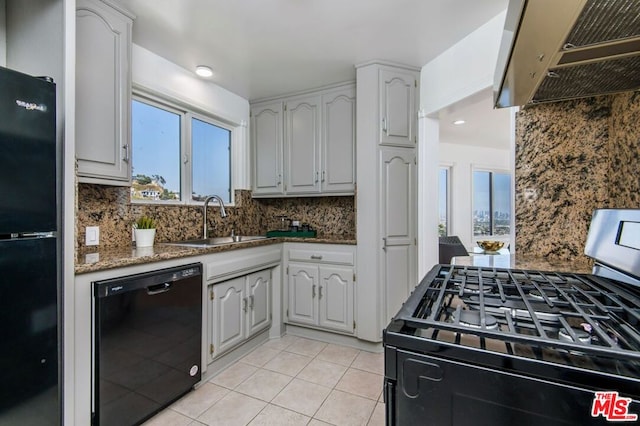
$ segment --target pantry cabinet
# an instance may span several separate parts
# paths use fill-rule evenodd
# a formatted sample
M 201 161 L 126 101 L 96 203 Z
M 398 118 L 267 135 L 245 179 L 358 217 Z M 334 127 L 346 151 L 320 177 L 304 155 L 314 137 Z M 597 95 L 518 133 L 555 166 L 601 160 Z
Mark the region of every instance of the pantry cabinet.
M 131 51 L 132 41 L 132 27 L 134 16 L 113 3 L 95 0 L 76 0 L 76 114 L 75 118 L 77 173 L 79 182 L 129 186 L 131 178 L 130 157 Z
M 358 166 L 357 173 L 358 187 L 356 203 L 358 207 L 356 215 L 358 241 L 357 252 L 358 262 L 357 275 L 360 281 L 357 306 L 358 339 L 373 341 L 382 341 L 382 331 L 392 316 L 396 314 L 419 280 L 416 273 L 417 231 L 417 165 L 416 152 L 417 101 L 416 97 L 419 68 L 375 61 L 357 66 L 357 160 Z
M 252 131 L 253 195 L 257 197 L 286 196 L 351 195 L 355 190 L 355 86 L 350 83 L 308 93 L 252 104 Z
M 286 321 L 289 323 L 351 334 L 355 332 L 354 311 L 355 281 L 353 247 L 341 247 L 323 248 L 296 244 L 284 250 L 288 252 L 287 259 L 287 302 Z
M 380 115 L 379 121 L 380 129 L 380 144 L 385 145 L 415 148 L 417 141 L 417 119 L 416 102 L 417 76 L 413 72 L 396 69 L 380 69 L 379 73 Z

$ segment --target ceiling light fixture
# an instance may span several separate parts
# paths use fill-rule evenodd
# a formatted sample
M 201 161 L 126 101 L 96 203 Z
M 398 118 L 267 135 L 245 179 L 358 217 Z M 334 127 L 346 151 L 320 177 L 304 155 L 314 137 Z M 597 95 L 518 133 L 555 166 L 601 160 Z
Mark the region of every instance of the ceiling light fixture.
M 465 124 L 465 120 L 459 119 L 452 122 L 454 123 L 452 124 L 456 125 L 460 125 Z
M 195 71 L 198 76 L 203 77 L 210 77 L 214 74 L 211 68 L 207 66 L 202 65 L 198 65 Z

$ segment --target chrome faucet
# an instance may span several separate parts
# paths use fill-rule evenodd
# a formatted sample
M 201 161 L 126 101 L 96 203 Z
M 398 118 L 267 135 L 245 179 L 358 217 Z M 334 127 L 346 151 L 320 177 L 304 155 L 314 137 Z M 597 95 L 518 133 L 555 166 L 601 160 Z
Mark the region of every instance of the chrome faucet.
M 209 202 L 213 199 L 217 200 L 220 205 L 220 214 L 222 218 L 226 218 L 227 214 L 224 207 L 223 200 L 217 195 L 213 195 L 205 198 L 203 208 L 203 238 L 206 239 L 208 238 L 207 221 L 207 211 Z

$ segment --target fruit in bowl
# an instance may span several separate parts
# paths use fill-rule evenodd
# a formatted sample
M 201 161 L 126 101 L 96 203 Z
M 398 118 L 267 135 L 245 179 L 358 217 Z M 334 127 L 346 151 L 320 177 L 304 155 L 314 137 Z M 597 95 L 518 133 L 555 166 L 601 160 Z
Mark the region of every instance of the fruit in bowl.
M 485 252 L 496 252 L 500 250 L 504 245 L 504 242 L 500 241 L 486 240 L 482 240 L 484 241 L 477 241 L 478 246 L 482 248 Z

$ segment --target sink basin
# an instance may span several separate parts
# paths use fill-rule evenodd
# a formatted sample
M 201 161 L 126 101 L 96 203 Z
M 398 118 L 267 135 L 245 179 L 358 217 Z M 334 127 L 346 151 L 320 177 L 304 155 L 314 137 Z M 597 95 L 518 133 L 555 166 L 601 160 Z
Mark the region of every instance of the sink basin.
M 172 242 L 165 244 L 172 245 L 184 246 L 197 247 L 205 247 L 226 244 L 246 242 L 265 239 L 268 237 L 264 236 L 259 236 L 256 235 L 252 236 L 237 236 L 219 237 L 215 237 L 204 239 L 196 239 Z

